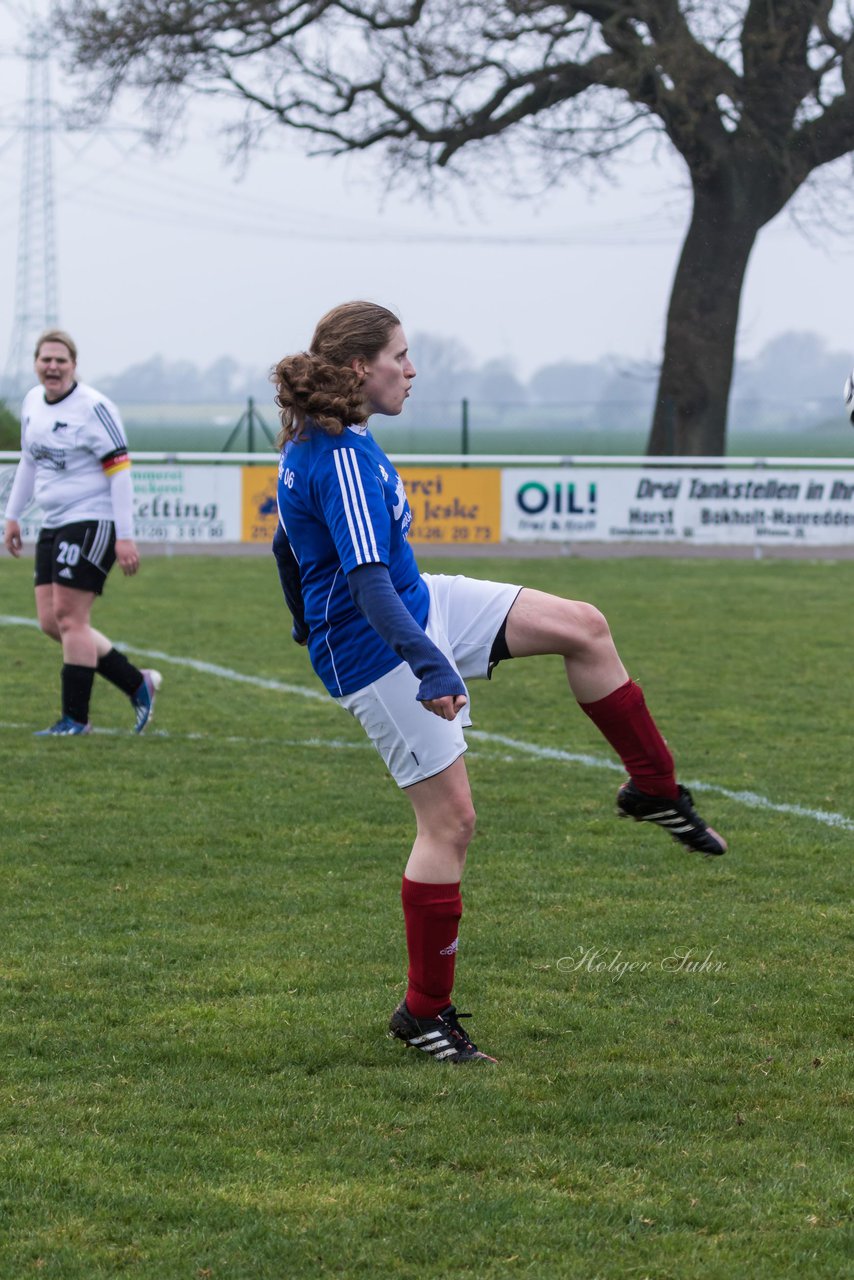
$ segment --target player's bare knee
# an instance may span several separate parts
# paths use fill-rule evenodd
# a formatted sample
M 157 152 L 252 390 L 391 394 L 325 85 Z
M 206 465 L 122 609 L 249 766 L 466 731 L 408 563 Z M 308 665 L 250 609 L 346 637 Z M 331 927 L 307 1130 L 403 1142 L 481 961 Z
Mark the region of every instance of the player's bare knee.
M 465 814 L 461 815 L 461 834 L 467 849 L 476 834 L 476 813 L 473 807 L 469 806 Z
M 48 637 L 58 641 L 62 639 L 56 614 L 53 609 L 39 608 L 37 613 L 38 623 L 41 630 Z
M 422 811 L 418 817 L 418 834 L 440 845 L 444 848 L 454 850 L 457 856 L 464 858 L 465 852 L 475 833 L 476 821 L 475 811 L 470 801 L 455 800 L 451 799 L 427 814 Z
M 446 838 L 460 853 L 464 860 L 465 852 L 474 837 L 476 828 L 476 813 L 471 803 L 461 803 L 448 807 L 445 813 Z
M 565 657 L 577 657 L 584 653 L 596 652 L 602 648 L 613 644 L 609 625 L 604 615 L 596 606 L 583 602 L 573 602 L 571 616 L 567 619 Z
M 596 647 L 612 644 L 612 640 L 609 623 L 603 613 L 596 606 L 585 604 L 586 614 L 585 621 L 589 643 Z
M 60 638 L 72 632 L 78 625 L 77 620 L 73 613 L 67 613 L 61 609 L 58 609 L 55 614 L 55 622 L 58 635 Z

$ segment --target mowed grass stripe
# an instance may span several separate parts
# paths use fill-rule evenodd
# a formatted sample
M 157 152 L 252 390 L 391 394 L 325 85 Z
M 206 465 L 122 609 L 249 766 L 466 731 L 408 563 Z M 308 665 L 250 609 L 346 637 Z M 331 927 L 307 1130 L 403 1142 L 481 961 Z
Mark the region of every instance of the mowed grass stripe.
M 328 695 L 320 691 L 242 672 L 194 658 L 174 655 L 158 650 L 142 648 L 135 644 L 119 641 L 117 645 L 128 653 L 169 664 L 188 668 L 203 674 L 260 688 L 320 701 L 330 704 Z M 806 806 L 776 802 L 753 791 L 734 790 L 704 779 L 694 779 L 684 782 L 691 790 L 712 792 L 754 809 L 762 809 L 811 820 L 847 831 L 854 831 L 854 820 L 844 815 Z M 624 773 L 621 763 L 603 757 L 546 747 L 470 728 L 467 735 L 474 741 L 506 748 L 511 752 L 569 764 Z M 0 625 L 38 626 L 35 620 L 0 614 Z M 299 742 L 273 739 L 257 739 L 281 745 L 298 746 Z M 305 746 L 324 745 L 322 740 L 306 739 Z M 223 740 L 240 742 L 249 740 L 225 736 Z M 343 745 L 331 739 L 327 745 L 333 748 Z

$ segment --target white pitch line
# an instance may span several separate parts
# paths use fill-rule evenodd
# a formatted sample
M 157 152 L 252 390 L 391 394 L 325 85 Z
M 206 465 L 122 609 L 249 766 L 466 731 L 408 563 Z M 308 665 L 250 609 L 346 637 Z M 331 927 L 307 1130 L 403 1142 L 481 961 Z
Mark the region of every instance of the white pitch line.
M 143 649 L 131 644 L 117 643 L 117 647 L 156 661 L 190 668 L 201 673 L 274 691 L 293 694 L 325 703 L 330 703 L 329 695 L 314 689 L 291 684 L 273 679 L 246 674 L 218 665 L 186 657 L 170 655 L 158 650 Z
M 191 658 L 167 654 L 159 650 L 147 649 L 117 640 L 116 647 L 157 661 L 190 668 L 204 674 L 279 692 L 290 693 L 327 704 L 330 702 L 329 696 L 315 689 L 291 684 L 273 679 L 245 674 L 229 668 Z M 17 625 L 38 628 L 38 622 L 33 619 L 9 615 L 0 615 L 0 625 Z
M 686 787 L 707 792 L 713 792 L 748 807 L 808 818 L 838 829 L 854 831 L 854 821 L 841 814 L 797 805 L 776 803 L 754 792 L 732 790 L 717 784 L 699 780 L 690 780 L 683 783 Z M 539 758 L 610 770 L 624 773 L 623 767 L 615 761 L 587 754 L 574 753 L 555 748 L 548 748 L 502 736 L 469 729 L 466 735 L 491 743 L 503 745 L 514 751 Z
M 147 740 L 156 739 L 178 741 L 195 741 L 255 746 L 266 745 L 294 748 L 312 748 L 374 751 L 372 744 L 368 740 L 355 742 L 335 739 L 307 738 L 293 739 L 273 737 L 251 737 L 199 732 L 182 733 L 149 727 L 144 735 Z M 91 736 L 127 738 L 135 737 L 132 730 L 126 729 L 92 726 Z M 31 731 L 31 725 L 13 722 L 0 721 L 0 731 Z
M 302 686 L 250 675 L 219 665 L 117 642 L 118 646 L 145 657 L 195 670 L 203 674 L 320 701 L 332 707 L 333 701 L 327 694 Z M 707 781 L 695 780 L 684 783 L 691 789 L 713 792 L 749 808 L 806 818 L 835 829 L 854 831 L 854 820 L 836 812 L 777 802 L 752 791 L 736 791 Z M 469 728 L 468 736 L 479 741 L 507 749 L 512 752 L 541 759 L 624 773 L 623 767 L 609 758 L 551 748 Z M 16 625 L 38 628 L 37 620 L 11 615 L 0 615 L 0 625 Z M 310 740 L 309 745 L 321 745 L 321 740 Z M 329 742 L 330 746 L 351 744 Z M 197 735 L 183 735 L 190 739 Z

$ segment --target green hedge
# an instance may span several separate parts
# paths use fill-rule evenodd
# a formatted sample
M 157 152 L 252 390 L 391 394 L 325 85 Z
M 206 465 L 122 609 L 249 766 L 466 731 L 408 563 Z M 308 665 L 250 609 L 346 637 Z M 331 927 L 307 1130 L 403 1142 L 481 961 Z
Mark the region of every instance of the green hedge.
M 19 420 L 1 400 L 0 403 L 0 450 L 12 450 L 19 449 L 21 437 Z

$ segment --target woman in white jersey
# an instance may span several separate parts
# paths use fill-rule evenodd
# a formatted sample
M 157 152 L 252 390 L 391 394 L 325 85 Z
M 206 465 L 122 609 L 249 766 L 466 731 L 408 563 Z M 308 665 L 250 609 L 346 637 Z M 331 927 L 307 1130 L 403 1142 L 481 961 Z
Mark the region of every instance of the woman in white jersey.
M 35 370 L 39 385 L 30 390 L 23 400 L 21 458 L 5 511 L 4 547 L 17 559 L 22 551 L 20 520 L 33 498 L 44 513 L 35 556 L 35 598 L 40 629 L 61 644 L 63 655 L 61 679 L 62 714 L 57 722 L 36 736 L 75 736 L 90 732 L 89 707 L 95 673 L 100 674 L 128 696 L 135 716 L 134 732 L 141 733 L 152 716 L 155 693 L 161 682 L 159 672 L 138 669 L 89 623 L 92 606 L 115 560 L 127 576 L 138 572 L 139 556 L 133 537 L 133 498 L 127 442 L 117 407 L 93 388 L 76 381 L 77 350 L 73 339 L 62 330 L 49 330 L 39 337 L 35 351 Z
M 402 897 L 409 965 L 406 996 L 391 1016 L 389 1034 L 439 1060 L 458 1064 L 494 1060 L 473 1045 L 451 1000 L 461 903 L 460 879 L 476 821 L 464 758 L 469 695 L 466 681 L 488 677 L 501 660 L 544 654 L 561 655 L 572 694 L 622 759 L 629 776 L 617 794 L 617 815 L 658 824 L 683 845 L 705 855 L 723 855 L 727 844 L 695 813 L 690 793 L 676 782 L 673 760 L 636 686 L 619 658 L 604 616 L 593 606 L 508 584 L 419 572 L 407 539 L 411 515 L 401 478 L 366 426 L 371 414 L 399 415 L 416 374 L 398 317 L 373 303 L 355 302 L 337 307 L 320 320 L 308 351 L 282 360 L 273 373 L 282 422 L 278 496 L 280 524 L 273 544 L 283 589 L 294 619 L 293 639 L 308 646 L 312 665 L 332 696 L 358 719 L 413 806 L 417 833 L 403 876 Z

